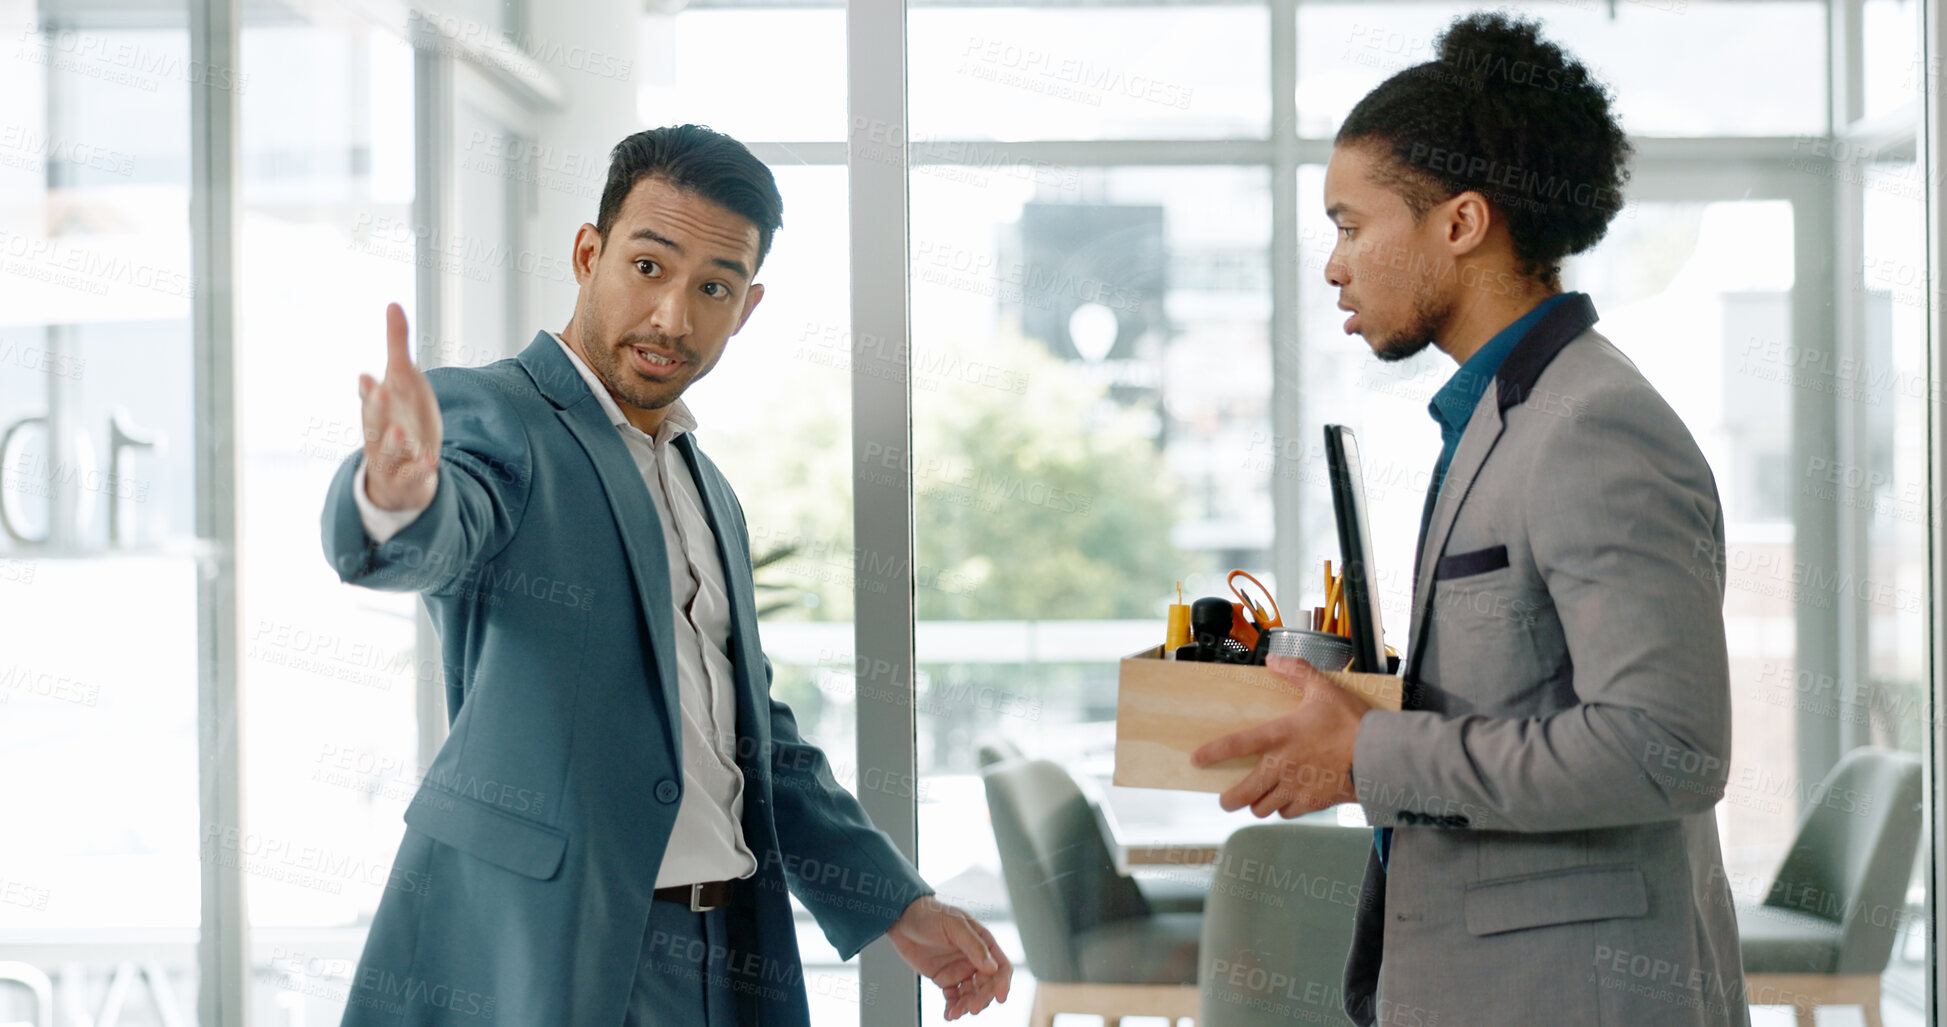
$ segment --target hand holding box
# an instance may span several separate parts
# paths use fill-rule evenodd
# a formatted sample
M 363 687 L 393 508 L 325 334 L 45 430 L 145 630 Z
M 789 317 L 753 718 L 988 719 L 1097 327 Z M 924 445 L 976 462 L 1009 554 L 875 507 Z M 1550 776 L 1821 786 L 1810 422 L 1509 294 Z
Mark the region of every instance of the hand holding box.
M 1240 758 L 1201 768 L 1191 765 L 1190 754 L 1209 741 L 1288 714 L 1299 706 L 1303 691 L 1264 666 L 1193 663 L 1164 660 L 1159 646 L 1122 660 L 1119 677 L 1114 783 L 1118 785 L 1221 793 L 1241 781 L 1258 763 L 1257 757 Z M 1390 675 L 1326 671 L 1324 676 L 1376 709 L 1396 711 L 1401 708 L 1402 680 Z

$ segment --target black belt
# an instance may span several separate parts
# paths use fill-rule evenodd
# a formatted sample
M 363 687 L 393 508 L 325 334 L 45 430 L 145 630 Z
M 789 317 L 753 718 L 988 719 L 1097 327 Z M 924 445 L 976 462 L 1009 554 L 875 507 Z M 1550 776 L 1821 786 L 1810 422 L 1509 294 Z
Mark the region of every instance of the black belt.
M 718 881 L 654 889 L 654 899 L 686 904 L 694 912 L 704 912 L 730 904 L 733 894 L 733 881 Z

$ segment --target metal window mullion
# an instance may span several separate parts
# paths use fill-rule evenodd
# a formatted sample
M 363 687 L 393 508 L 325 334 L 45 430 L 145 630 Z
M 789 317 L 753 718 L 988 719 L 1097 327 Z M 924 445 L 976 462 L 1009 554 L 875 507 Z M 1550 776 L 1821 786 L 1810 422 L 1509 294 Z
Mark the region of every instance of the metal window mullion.
M 1298 233 L 1297 177 L 1301 156 L 1297 120 L 1297 0 L 1270 0 L 1270 58 L 1272 101 L 1271 150 L 1272 256 L 1270 348 L 1271 352 L 1273 454 L 1270 486 L 1273 514 L 1272 568 L 1276 590 L 1289 605 L 1298 601 L 1302 583 L 1308 580 L 1302 512 L 1305 491 L 1298 456 L 1304 454 L 1303 357 L 1299 312 L 1300 296 L 1299 275 L 1305 273 Z
M 415 362 L 424 369 L 439 364 L 442 340 L 455 338 L 459 293 L 449 262 L 438 259 L 438 251 L 454 227 L 458 185 L 454 172 L 455 66 L 447 50 L 424 38 L 414 40 L 414 189 L 412 213 L 417 238 L 425 249 L 415 262 L 413 339 Z M 416 766 L 428 768 L 449 733 L 439 641 L 423 602 L 415 601 L 415 684 L 414 707 Z
M 193 76 L 189 86 L 191 175 L 190 228 L 194 281 L 191 322 L 194 369 L 196 529 L 202 544 L 197 577 L 198 689 L 198 782 L 201 926 L 198 944 L 198 1021 L 206 1027 L 241 1027 L 246 1023 L 250 975 L 247 915 L 242 871 L 219 856 L 241 852 L 242 845 L 229 843 L 243 828 L 237 527 L 241 503 L 236 407 L 237 250 L 241 187 L 238 95 L 217 85 L 232 76 Z M 241 0 L 209 0 L 188 5 L 191 67 L 240 68 Z
M 1864 296 L 1864 183 L 1836 174 L 1830 187 L 1834 233 L 1832 350 L 1842 366 L 1859 359 L 1865 347 L 1866 320 Z M 1870 678 L 1870 603 L 1841 594 L 1834 609 L 1839 710 L 1833 736 L 1838 754 L 1871 741 L 1861 698 Z M 1830 116 L 1835 139 L 1863 115 L 1863 0 L 1830 0 L 1829 7 Z M 1834 570 L 1841 580 L 1865 580 L 1870 570 L 1870 515 L 1842 502 L 1835 511 Z M 1840 466 L 1870 466 L 1871 441 L 1862 405 L 1855 401 L 1834 402 L 1832 434 Z
M 1836 308 L 1839 270 L 1832 242 L 1837 228 L 1833 189 L 1808 175 L 1805 182 L 1788 185 L 1786 195 L 1793 205 L 1794 277 L 1790 300 L 1790 341 L 1794 346 L 1831 352 L 1841 328 Z M 1789 405 L 1791 467 L 1804 468 L 1821 459 L 1834 466 L 1841 457 L 1835 433 L 1841 415 L 1837 383 L 1830 368 L 1805 368 L 1807 386 L 1793 390 Z M 1836 575 L 1841 565 L 1840 505 L 1806 491 L 1791 492 L 1792 564 Z M 1845 610 L 1843 602 L 1821 607 L 1807 591 L 1794 602 L 1795 672 L 1843 681 L 1840 620 Z M 1796 718 L 1796 771 L 1799 782 L 1818 782 L 1835 765 L 1841 752 L 1838 716 L 1805 715 Z
M 856 763 L 860 782 L 877 772 L 889 781 L 913 780 L 916 774 L 914 701 L 916 685 L 913 552 L 913 513 L 908 268 L 908 159 L 904 145 L 886 147 L 874 140 L 907 140 L 907 41 L 905 0 L 849 0 L 846 10 L 849 154 L 873 153 L 873 159 L 848 160 L 851 296 L 851 407 L 853 475 Z M 865 949 L 860 966 L 860 1023 L 865 1027 L 909 1027 L 918 1017 L 918 979 L 883 938 Z M 908 858 L 918 863 L 915 789 L 858 789 L 865 810 Z
M 1929 960 L 1927 1022 L 1938 1027 L 1943 1021 L 1943 997 L 1947 995 L 1947 967 L 1939 953 L 1943 932 L 1943 900 L 1947 898 L 1947 867 L 1940 836 L 1943 810 L 1947 810 L 1947 773 L 1943 773 L 1943 753 L 1947 751 L 1947 662 L 1941 659 L 1942 638 L 1947 638 L 1947 601 L 1942 601 L 1941 584 L 1947 581 L 1947 546 L 1941 542 L 1942 525 L 1947 524 L 1947 397 L 1943 397 L 1941 383 L 1947 372 L 1947 305 L 1943 305 L 1939 283 L 1947 262 L 1947 207 L 1940 192 L 1947 167 L 1947 110 L 1939 93 L 1943 60 L 1947 60 L 1947 0 L 1923 0 L 1918 11 L 1922 49 L 1921 144 L 1918 149 L 1925 181 L 1926 263 L 1927 301 L 1928 467 L 1929 513 L 1928 658 L 1932 688 L 1927 721 L 1931 728 L 1929 753 L 1931 830 L 1925 856 L 1929 861 L 1927 956 Z
M 998 142 L 990 140 L 933 138 L 912 140 L 905 156 L 909 167 L 1033 163 L 1072 167 L 1133 167 L 1269 166 L 1281 160 L 1280 147 L 1293 146 L 1298 164 L 1323 163 L 1331 156 L 1331 138 L 1299 137 L 1294 141 L 1266 139 L 1145 139 L 1099 140 L 1050 139 Z M 1762 171 L 1792 168 L 1793 162 L 1807 159 L 1810 136 L 1703 137 L 1646 137 L 1630 138 L 1636 152 L 1631 165 L 1637 169 L 1707 167 Z M 846 143 L 837 141 L 751 141 L 749 148 L 767 164 L 793 166 L 838 166 L 845 163 Z M 1859 145 L 1878 146 L 1888 158 L 1899 137 L 1891 124 L 1874 119 L 1857 127 L 1874 135 L 1851 140 Z M 1283 117 L 1274 102 L 1274 121 Z M 1290 60 L 1295 74 L 1295 44 Z M 1274 78 L 1283 79 L 1283 72 L 1274 69 Z

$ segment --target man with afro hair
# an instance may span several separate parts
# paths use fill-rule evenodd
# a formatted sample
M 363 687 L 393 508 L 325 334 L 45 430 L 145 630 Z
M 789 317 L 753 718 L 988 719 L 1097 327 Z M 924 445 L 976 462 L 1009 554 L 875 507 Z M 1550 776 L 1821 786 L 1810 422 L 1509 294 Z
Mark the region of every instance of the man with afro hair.
M 1438 39 L 1436 59 L 1398 72 L 1362 99 L 1342 123 L 1326 175 L 1323 200 L 1339 235 L 1325 273 L 1349 316 L 1344 326 L 1389 362 L 1436 346 L 1459 366 L 1428 407 L 1444 441 L 1423 510 L 1401 712 L 1372 711 L 1296 660 L 1276 668 L 1308 693 L 1296 713 L 1206 745 L 1200 763 L 1260 753 L 1258 768 L 1222 797 L 1223 806 L 1291 816 L 1355 800 L 1375 827 L 1342 1001 L 1360 1025 L 1748 1025 L 1738 934 L 1713 812 L 1727 784 L 1731 723 L 1723 604 L 1724 517 L 1711 470 L 1684 424 L 1617 345 L 1592 329 L 1598 315 L 1588 295 L 1561 290 L 1563 260 L 1596 245 L 1621 207 L 1630 150 L 1605 87 L 1531 23 L 1499 13 L 1463 16 Z

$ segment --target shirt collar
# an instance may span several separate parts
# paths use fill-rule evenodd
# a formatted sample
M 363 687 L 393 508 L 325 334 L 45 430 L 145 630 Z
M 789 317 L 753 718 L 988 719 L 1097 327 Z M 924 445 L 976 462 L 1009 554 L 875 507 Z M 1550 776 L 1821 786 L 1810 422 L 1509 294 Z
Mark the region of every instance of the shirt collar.
M 682 399 L 676 399 L 668 409 L 662 424 L 655 436 L 649 436 L 629 422 L 602 381 L 583 360 L 579 354 L 557 333 L 549 333 L 562 349 L 597 400 L 613 425 L 619 429 L 634 431 L 657 442 L 666 442 L 685 432 L 693 432 L 697 426 L 693 415 Z
M 1487 388 L 1512 350 L 1551 307 L 1575 293 L 1562 293 L 1550 297 L 1499 331 L 1484 345 L 1464 362 L 1435 394 L 1429 404 L 1429 413 L 1442 428 L 1444 436 L 1458 436 L 1472 416 Z

